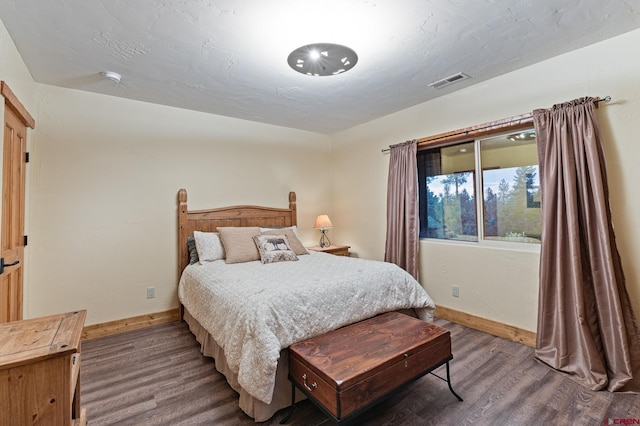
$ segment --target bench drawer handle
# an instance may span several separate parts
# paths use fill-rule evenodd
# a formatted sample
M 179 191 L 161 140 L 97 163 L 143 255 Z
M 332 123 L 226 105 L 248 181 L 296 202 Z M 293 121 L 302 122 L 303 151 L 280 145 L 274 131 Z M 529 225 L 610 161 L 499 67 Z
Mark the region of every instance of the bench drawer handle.
M 317 383 L 315 382 L 311 384 L 311 387 L 308 386 L 306 381 L 307 379 L 307 375 L 305 374 L 304 373 L 302 377 L 303 379 L 303 384 L 307 390 L 312 391 L 317 388 Z

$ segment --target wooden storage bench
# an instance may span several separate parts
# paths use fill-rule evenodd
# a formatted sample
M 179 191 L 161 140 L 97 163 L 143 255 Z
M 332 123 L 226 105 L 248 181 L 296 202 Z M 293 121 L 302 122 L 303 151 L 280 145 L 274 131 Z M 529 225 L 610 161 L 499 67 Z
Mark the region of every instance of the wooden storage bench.
M 297 386 L 308 398 L 339 423 L 350 419 L 384 398 L 402 386 L 411 383 L 443 364 L 447 366 L 447 381 L 450 390 L 457 399 L 462 400 L 453 390 L 450 383 L 449 362 L 452 358 L 450 333 L 443 328 L 397 312 L 393 312 L 377 316 L 295 344 L 289 347 L 289 378 L 292 383 L 292 409 L 280 423 L 286 422 L 291 415 L 294 407 L 293 394 Z

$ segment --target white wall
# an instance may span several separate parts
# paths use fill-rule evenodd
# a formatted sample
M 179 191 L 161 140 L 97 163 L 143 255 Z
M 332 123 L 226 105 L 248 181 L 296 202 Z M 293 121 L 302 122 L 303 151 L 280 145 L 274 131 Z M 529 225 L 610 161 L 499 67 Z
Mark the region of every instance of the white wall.
M 0 79 L 6 82 L 29 112 L 33 115 L 33 107 L 35 84 L 24 62 L 3 23 L 0 20 Z M 0 102 L 2 105 L 0 108 L 4 108 L 4 102 Z
M 30 317 L 82 308 L 88 309 L 87 325 L 166 310 L 177 306 L 177 193 L 180 188 L 187 188 L 190 209 L 240 204 L 288 207 L 288 191 L 297 191 L 299 225 L 305 243 L 313 243 L 316 236 L 312 227 L 316 212 L 330 210 L 330 182 L 319 178 L 330 166 L 330 137 L 322 135 L 112 97 L 38 84 L 36 93 L 38 124 L 33 140 L 30 192 L 32 199 L 29 215 L 31 220 L 29 297 L 25 301 L 25 316 Z M 146 287 L 156 287 L 156 299 L 146 299 Z
M 613 220 L 628 287 L 636 312 L 640 312 L 640 272 L 636 261 L 640 256 L 640 222 L 636 219 L 640 206 L 637 184 L 640 180 L 640 168 L 636 164 L 640 154 L 637 132 L 640 113 L 640 56 L 635 54 L 640 43 L 640 29 L 617 37 L 516 71 L 334 135 L 334 202 L 336 219 L 347 232 L 341 242 L 349 243 L 360 256 L 379 259 L 384 257 L 386 186 L 389 156 L 380 152 L 388 145 L 505 118 L 584 96 L 612 96 L 613 101 L 598 110 L 605 145 Z M 420 280 L 437 304 L 531 330 L 536 330 L 538 278 L 538 253 L 484 248 L 474 244 L 461 244 L 425 240 L 421 242 Z M 460 285 L 460 298 L 451 297 L 451 284 Z

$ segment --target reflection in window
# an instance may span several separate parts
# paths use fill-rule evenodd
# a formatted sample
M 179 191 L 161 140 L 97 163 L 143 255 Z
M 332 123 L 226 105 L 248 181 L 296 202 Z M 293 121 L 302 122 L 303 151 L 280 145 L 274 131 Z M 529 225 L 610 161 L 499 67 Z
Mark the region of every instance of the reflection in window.
M 541 224 L 539 178 L 534 130 L 528 130 L 523 132 L 443 147 L 418 151 L 418 165 L 420 216 L 420 237 L 464 241 L 478 241 L 479 236 L 485 240 L 539 243 Z M 476 193 L 483 195 L 476 198 Z
M 482 186 L 484 197 L 483 213 L 484 219 L 484 239 L 493 240 L 539 243 L 541 226 L 539 179 L 535 134 L 532 130 L 503 137 L 492 138 L 480 141 L 480 152 L 482 168 Z
M 420 184 L 420 237 L 469 241 L 477 241 L 477 225 L 475 193 L 476 183 L 474 167 L 474 142 L 454 146 L 422 151 L 418 151 L 418 171 Z

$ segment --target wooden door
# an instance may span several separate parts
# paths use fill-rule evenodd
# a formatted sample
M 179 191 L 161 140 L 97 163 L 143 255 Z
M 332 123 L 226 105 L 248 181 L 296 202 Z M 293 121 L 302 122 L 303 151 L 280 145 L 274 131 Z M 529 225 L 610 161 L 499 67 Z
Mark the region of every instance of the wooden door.
M 4 268 L 0 265 L 1 272 L 0 277 L 0 322 L 16 321 L 22 319 L 22 311 L 24 256 L 25 235 L 24 237 L 26 158 L 27 125 L 33 129 L 35 122 L 3 81 L 0 87 L 1 93 L 5 100 L 3 152 L 2 184 L 3 194 L 2 200 L 1 243 L 1 255 Z

